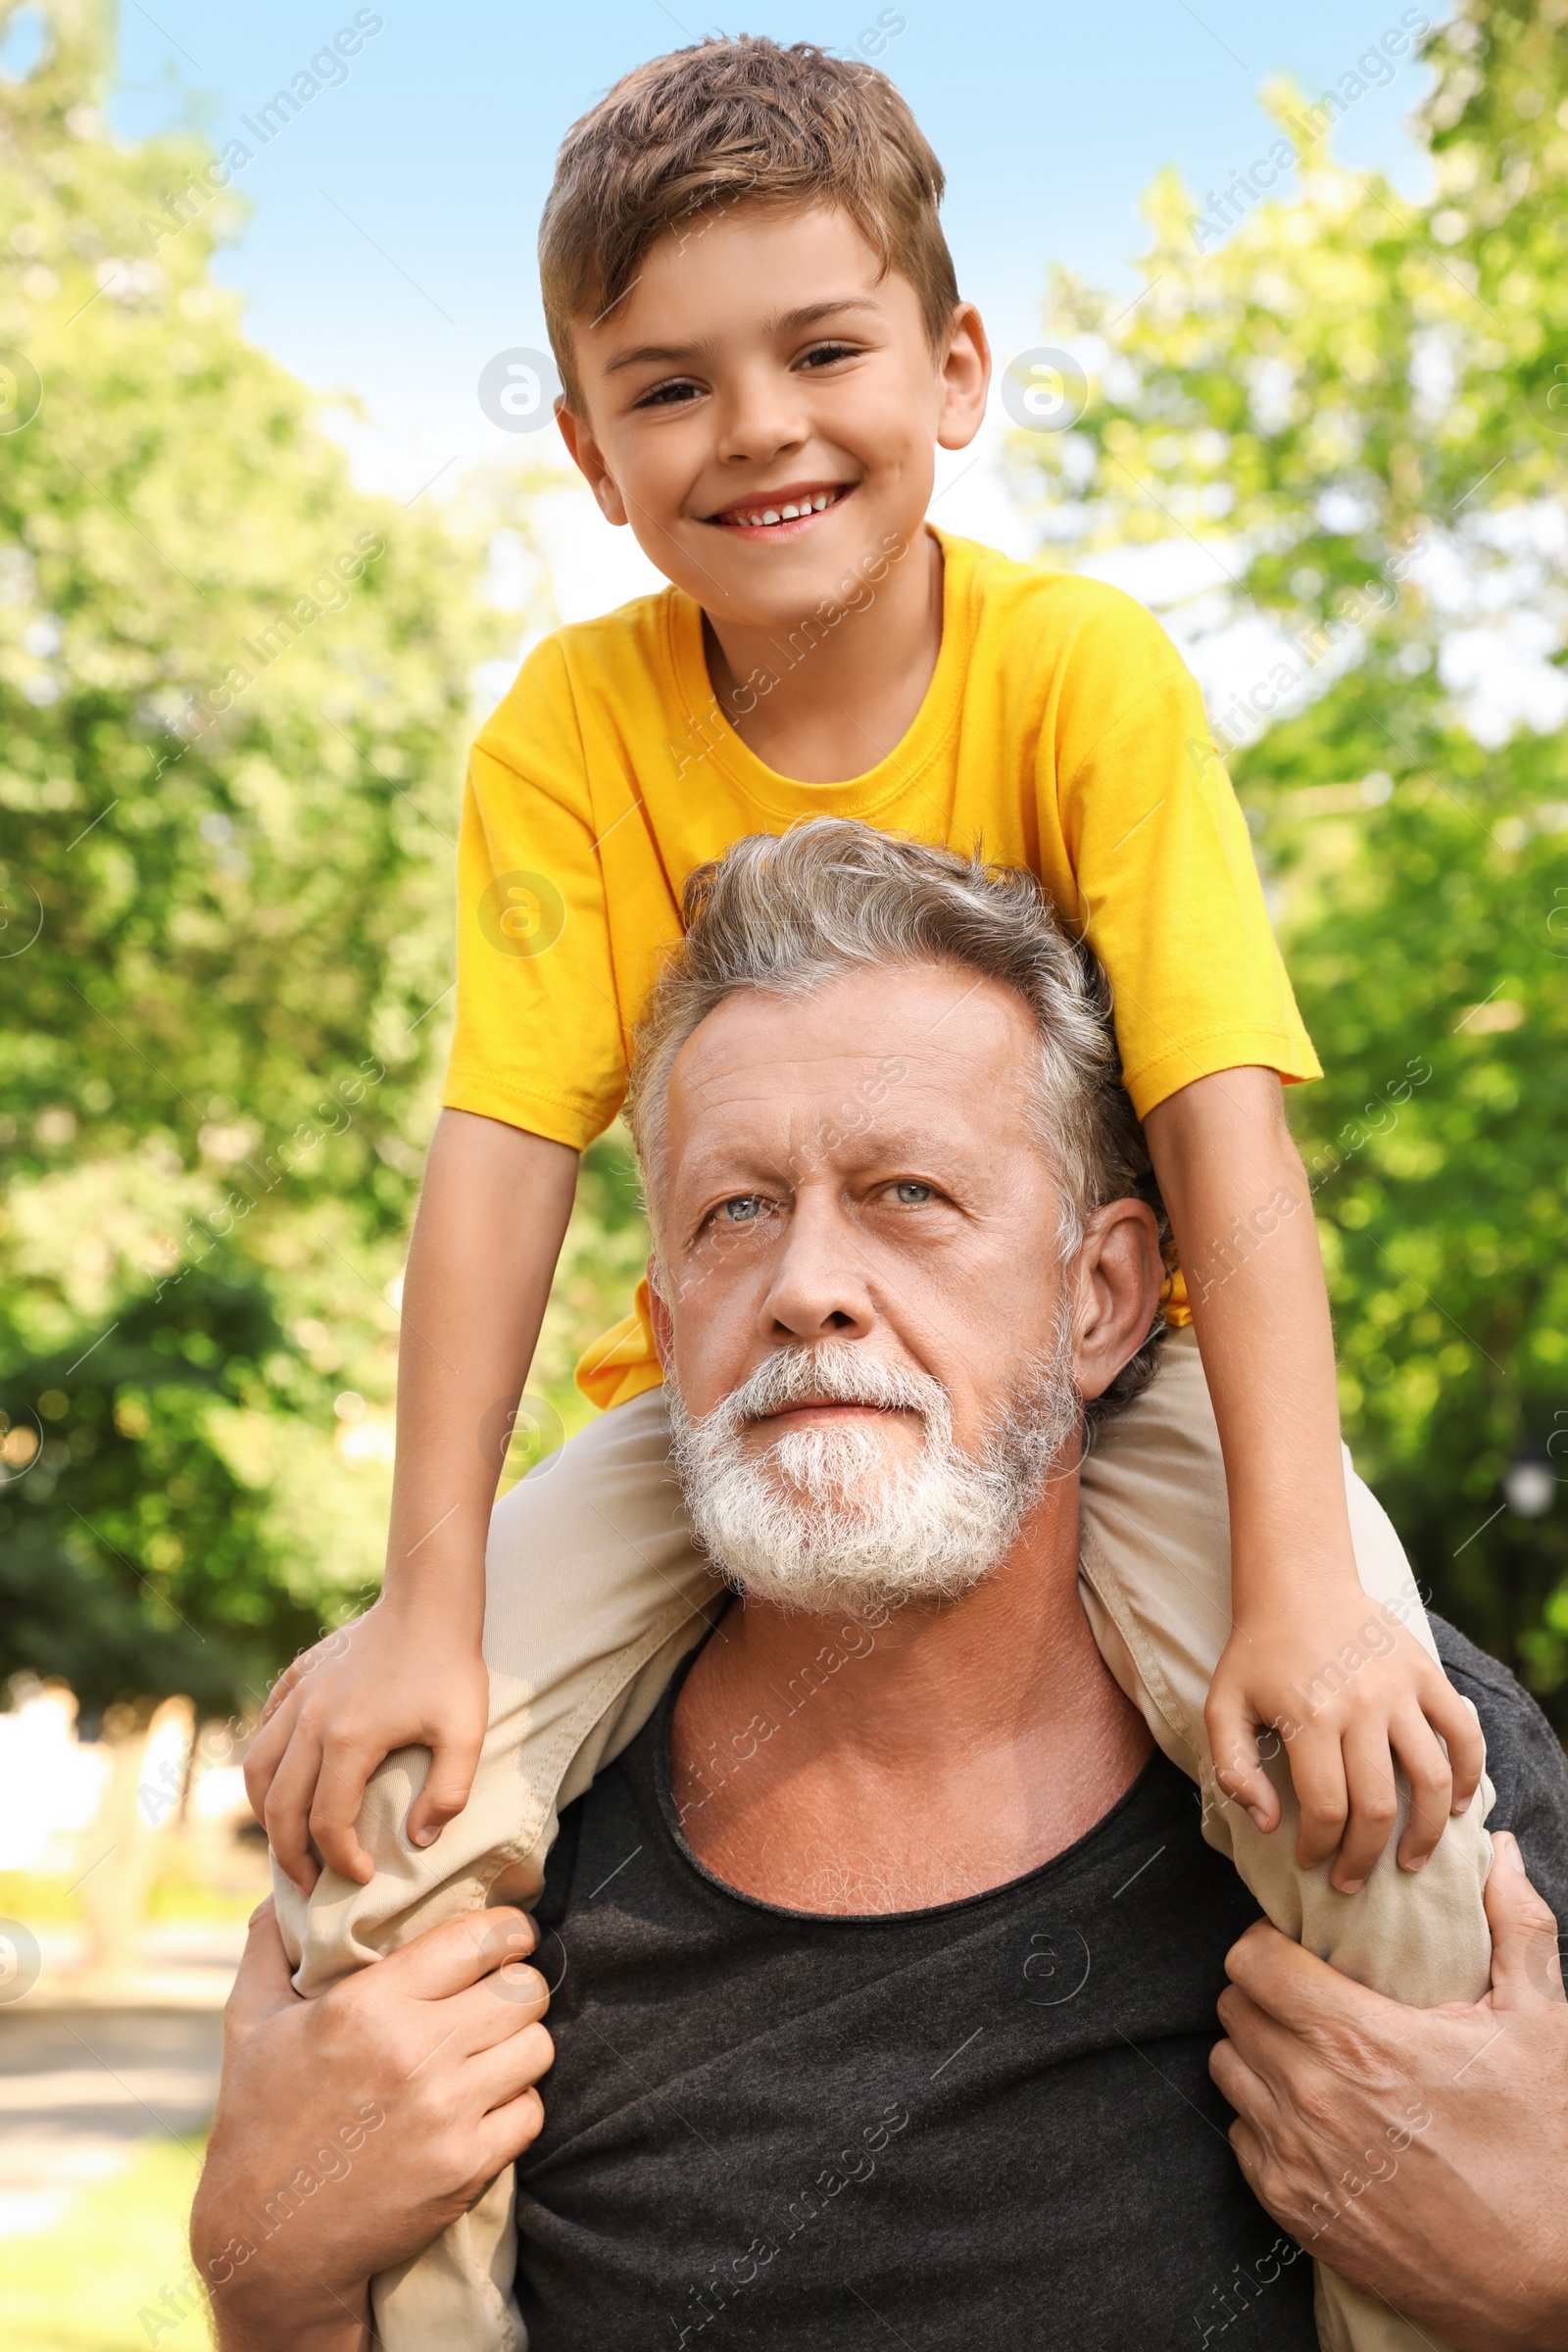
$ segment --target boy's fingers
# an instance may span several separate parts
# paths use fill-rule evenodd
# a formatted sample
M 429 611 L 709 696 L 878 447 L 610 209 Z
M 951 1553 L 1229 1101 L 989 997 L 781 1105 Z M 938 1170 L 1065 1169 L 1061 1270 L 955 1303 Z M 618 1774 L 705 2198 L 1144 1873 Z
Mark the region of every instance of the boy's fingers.
M 265 1701 L 259 1721 L 261 1728 L 265 1728 L 271 1720 L 282 1702 L 293 1693 L 302 1678 L 304 1667 L 304 1660 L 296 1657 L 282 1672 L 274 1683 Z
M 1206 1724 L 1216 1779 L 1223 1792 L 1245 1808 L 1257 1829 L 1265 1834 L 1278 1825 L 1280 1810 L 1277 1796 L 1260 1762 L 1256 1731 L 1245 1708 L 1223 1699 L 1213 1704 Z
M 462 1812 L 467 1801 L 479 1760 L 481 1740 L 448 1737 L 434 1746 L 430 1768 L 424 1784 L 410 1810 L 407 1830 L 412 1842 L 420 1846 L 431 1844 L 447 1823 Z
M 298 1726 L 273 1775 L 262 1815 L 275 1861 L 303 1895 L 310 1895 L 318 1879 L 319 1868 L 308 1845 L 308 1823 L 312 1794 L 319 1773 L 319 1749 L 313 1736 Z
M 252 1740 L 242 1768 L 248 1799 L 258 1821 L 265 1820 L 265 1808 L 275 1772 L 289 1741 L 297 1710 L 288 1709 L 271 1717 Z
M 1338 1847 L 1346 1821 L 1348 1802 L 1344 1763 L 1339 1739 L 1302 1729 L 1296 1738 L 1291 1750 L 1291 1768 L 1300 1810 L 1300 1825 L 1296 1857 L 1301 1868 L 1314 1868 L 1326 1860 Z
M 1453 1782 L 1447 1757 L 1424 1716 L 1412 1711 L 1395 1722 L 1390 1733 L 1396 1757 L 1410 1786 L 1410 1817 L 1396 1852 L 1399 1865 L 1407 1870 L 1420 1867 L 1438 1845 L 1452 1812 Z
M 1364 1884 L 1387 1846 L 1397 1820 L 1399 1794 L 1386 1729 L 1380 1726 L 1353 1729 L 1345 1736 L 1343 1748 L 1348 1819 L 1337 1859 L 1331 1874 L 1331 1883 L 1340 1892 L 1355 1892 Z
M 323 1861 L 336 1872 L 360 1884 L 368 1885 L 374 1875 L 374 1863 L 359 1839 L 356 1827 L 364 1806 L 367 1784 L 382 1757 L 374 1749 L 336 1740 L 322 1753 L 321 1766 L 311 1808 L 310 1830 Z
M 1423 1710 L 1434 1731 L 1446 1745 L 1452 1780 L 1451 1811 L 1464 1813 L 1476 1792 L 1485 1767 L 1485 1741 L 1475 1706 L 1443 1678 L 1435 1678 L 1433 1687 L 1423 1695 Z

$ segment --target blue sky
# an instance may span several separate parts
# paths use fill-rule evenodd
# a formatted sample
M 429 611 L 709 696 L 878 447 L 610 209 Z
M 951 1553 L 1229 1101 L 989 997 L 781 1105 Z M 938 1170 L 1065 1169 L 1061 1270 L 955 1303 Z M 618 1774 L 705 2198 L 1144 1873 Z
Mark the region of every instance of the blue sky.
M 254 210 L 246 235 L 220 263 L 220 275 L 246 295 L 249 333 L 317 389 L 359 394 L 375 425 L 353 436 L 360 472 L 407 496 L 447 460 L 536 452 L 485 420 L 475 394 L 480 368 L 499 349 L 543 345 L 532 247 L 557 143 L 571 121 L 631 64 L 715 27 L 686 0 L 621 0 L 572 7 L 464 0 L 381 0 L 381 23 L 335 87 L 326 87 L 264 148 L 239 127 L 357 16 L 348 0 L 122 0 L 122 68 L 110 114 L 123 136 L 187 122 L 257 149 L 237 182 Z M 800 7 L 763 3 L 723 24 L 865 55 L 866 45 L 906 92 L 948 170 L 947 225 L 964 290 L 982 305 L 1001 361 L 1038 339 L 1037 312 L 1049 263 L 1060 260 L 1102 284 L 1135 286 L 1130 259 L 1144 240 L 1137 199 L 1160 166 L 1173 162 L 1200 195 L 1262 154 L 1273 136 L 1256 97 L 1269 74 L 1287 71 L 1314 97 L 1402 16 L 1397 0 L 1107 0 L 1015 6 L 1004 0 L 839 0 Z M 1407 61 L 1352 108 L 1335 142 L 1347 162 L 1381 165 L 1412 195 L 1426 189 L 1427 168 L 1404 125 L 1429 77 Z M 1004 536 L 988 461 L 958 488 L 942 519 Z

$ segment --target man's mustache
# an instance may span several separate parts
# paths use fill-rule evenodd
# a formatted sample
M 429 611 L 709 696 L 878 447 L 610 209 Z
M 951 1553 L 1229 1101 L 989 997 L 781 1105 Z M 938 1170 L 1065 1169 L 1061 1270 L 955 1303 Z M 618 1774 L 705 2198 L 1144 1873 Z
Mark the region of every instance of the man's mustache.
M 817 1399 L 897 1411 L 912 1411 L 941 1429 L 951 1425 L 951 1400 L 945 1387 L 932 1376 L 877 1358 L 849 1344 L 829 1341 L 803 1348 L 787 1348 L 769 1357 L 699 1424 L 705 1437 L 724 1438 L 793 1405 Z

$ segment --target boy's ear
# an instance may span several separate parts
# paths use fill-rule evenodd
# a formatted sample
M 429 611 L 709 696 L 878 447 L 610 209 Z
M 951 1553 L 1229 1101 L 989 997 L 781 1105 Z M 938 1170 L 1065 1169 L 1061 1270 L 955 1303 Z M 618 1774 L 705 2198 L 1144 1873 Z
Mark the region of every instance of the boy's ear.
M 947 348 L 940 371 L 943 395 L 936 439 L 941 447 L 956 450 L 969 445 L 984 419 L 992 368 L 990 346 L 979 312 L 972 303 L 960 302 L 955 310 Z
M 669 1375 L 673 1349 L 673 1329 L 669 1310 L 661 1287 L 659 1262 L 656 1255 L 650 1255 L 646 1269 L 649 1288 L 650 1325 L 662 1370 Z
M 558 398 L 555 412 L 559 429 L 572 459 L 588 483 L 602 512 L 612 524 L 626 525 L 628 518 L 623 502 L 589 427 L 567 405 L 564 395 Z

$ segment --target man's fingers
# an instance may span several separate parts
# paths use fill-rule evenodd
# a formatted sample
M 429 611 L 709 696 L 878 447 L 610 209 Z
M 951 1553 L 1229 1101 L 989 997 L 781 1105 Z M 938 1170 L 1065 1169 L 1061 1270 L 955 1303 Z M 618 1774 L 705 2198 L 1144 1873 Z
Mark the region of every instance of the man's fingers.
M 432 2047 L 436 2039 L 458 2059 L 468 2059 L 512 2043 L 545 2016 L 551 2000 L 545 1978 L 523 1958 L 508 1958 L 467 1988 L 443 1998 L 432 2015 Z M 518 1935 L 516 1943 L 526 1942 L 526 1936 Z M 526 2078 L 518 2077 L 518 2087 Z
M 1258 1921 L 1227 1951 L 1225 1962 L 1227 1976 L 1254 2006 L 1294 2034 L 1323 2038 L 1352 2031 L 1369 2034 L 1379 2034 L 1386 2015 L 1399 2007 L 1314 1956 L 1265 1921 Z
M 1339 1738 L 1302 1728 L 1295 1738 L 1290 1750 L 1290 1764 L 1300 1810 L 1300 1825 L 1296 1857 L 1300 1868 L 1313 1868 L 1327 1859 L 1337 1849 L 1345 1827 L 1348 1805 L 1344 1762 Z
M 441 2000 L 473 1985 L 508 1962 L 526 1959 L 535 1947 L 536 1932 L 529 1916 L 514 1907 L 501 1906 L 465 1915 L 424 1933 L 379 1964 L 401 1983 L 401 1989 L 418 1999 Z
M 302 1893 L 309 1896 L 318 1880 L 319 1868 L 308 1845 L 308 1824 L 313 1792 L 319 1774 L 319 1747 L 314 1736 L 303 1725 L 296 1725 L 285 1752 L 275 1770 L 266 1801 L 263 1817 L 275 1861 Z
M 1211 1699 L 1204 1717 L 1216 1778 L 1223 1792 L 1244 1807 L 1259 1832 L 1268 1833 L 1278 1826 L 1281 1811 L 1278 1796 L 1263 1769 L 1259 1756 L 1256 1730 L 1245 1706 L 1226 1697 Z
M 487 2113 L 478 2128 L 477 2140 L 481 2173 L 491 2179 L 508 2164 L 515 2160 L 537 2138 L 544 2122 L 544 2106 L 538 2090 L 530 2087 L 515 2099 Z
M 1493 1936 L 1492 2006 L 1497 2010 L 1515 2009 L 1546 2002 L 1561 2003 L 1565 1998 L 1561 1945 L 1556 1919 L 1527 1878 L 1518 1843 L 1508 1832 L 1493 1833 L 1494 1859 L 1485 1889 L 1485 1906 Z
M 1233 2036 L 1216 2041 L 1209 2055 L 1209 2074 L 1222 2095 L 1235 2111 L 1260 2130 L 1267 2129 L 1278 2110 L 1278 2099 L 1273 2086 L 1256 2069 Z
M 323 1750 L 310 1813 L 310 1830 L 324 1863 L 340 1874 L 364 1886 L 374 1876 L 374 1863 L 355 1833 L 368 1781 L 382 1757 L 372 1747 L 338 1740 Z
M 1396 1759 L 1408 1782 L 1410 1790 L 1410 1818 L 1398 1845 L 1397 1860 L 1407 1870 L 1421 1867 L 1437 1845 L 1452 1815 L 1454 1784 L 1449 1761 L 1425 1716 L 1409 1710 L 1392 1725 L 1390 1736 Z
M 420 1847 L 432 1843 L 449 1821 L 462 1812 L 467 1801 L 480 1756 L 481 1740 L 445 1738 L 436 1742 L 426 1780 L 409 1811 L 408 1834 L 412 1842 Z
M 554 2043 L 546 2026 L 536 2021 L 502 2042 L 469 2057 L 464 2069 L 465 2086 L 473 2090 L 485 2112 L 508 2105 L 539 2082 L 554 2062 Z
M 270 1895 L 251 1916 L 244 1949 L 225 2008 L 225 2020 L 232 2026 L 246 2027 L 261 2023 L 281 2009 L 298 2004 L 299 1998 L 292 1985 L 290 1965 L 277 1925 L 273 1901 Z
M 1342 1752 L 1348 1815 L 1339 1854 L 1331 1874 L 1331 1884 L 1342 1892 L 1354 1892 L 1365 1883 L 1387 1846 L 1398 1815 L 1398 1790 L 1386 1730 L 1381 1724 L 1355 1727 L 1345 1735 Z

